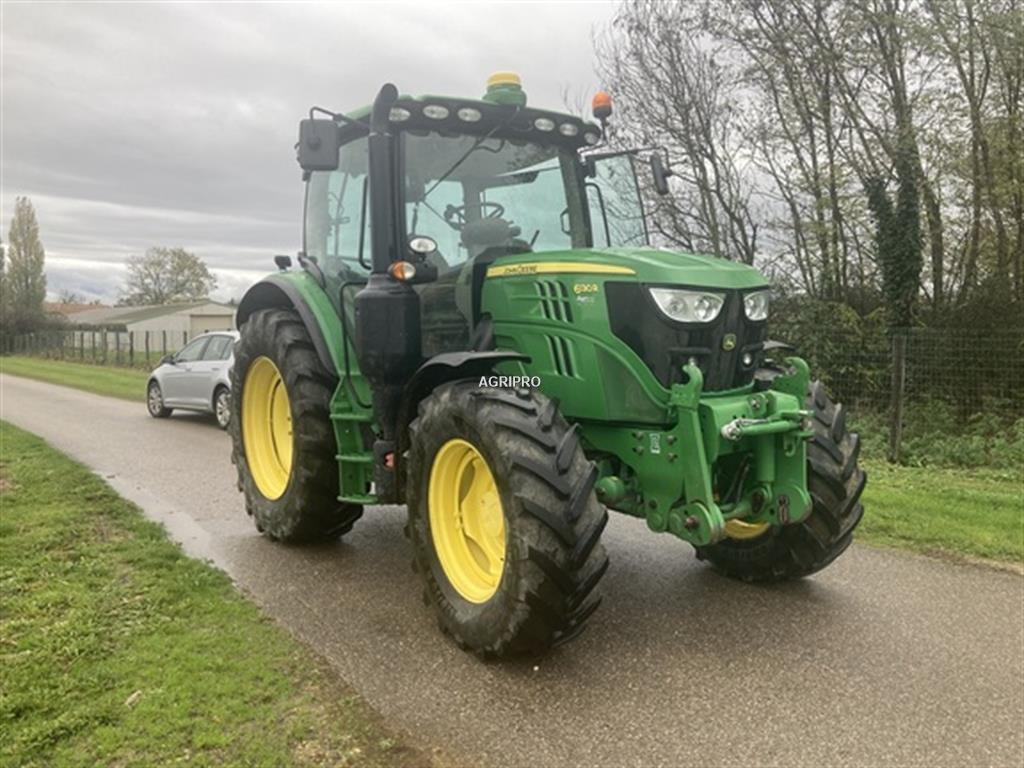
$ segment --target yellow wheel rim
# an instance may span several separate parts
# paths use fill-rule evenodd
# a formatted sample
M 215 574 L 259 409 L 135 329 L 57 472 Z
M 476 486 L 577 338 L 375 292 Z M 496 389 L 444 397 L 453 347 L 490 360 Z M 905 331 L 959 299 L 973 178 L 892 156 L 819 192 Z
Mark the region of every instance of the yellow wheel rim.
M 725 532 L 728 537 L 733 539 L 744 540 L 756 538 L 762 535 L 769 527 L 769 523 L 748 523 L 737 519 L 727 520 L 725 526 Z
M 473 445 L 463 439 L 451 439 L 440 448 L 434 459 L 430 474 L 428 496 L 429 518 L 433 542 L 440 564 L 450 583 L 461 596 L 471 603 L 484 603 L 494 595 L 500 583 L 506 554 L 506 531 L 503 510 L 498 489 L 487 462 Z
M 258 489 L 265 498 L 273 500 L 282 496 L 287 487 L 291 472 L 293 452 L 292 423 L 289 400 L 284 381 L 277 367 L 269 358 L 261 356 L 252 363 L 246 374 L 242 392 L 242 434 L 247 464 Z

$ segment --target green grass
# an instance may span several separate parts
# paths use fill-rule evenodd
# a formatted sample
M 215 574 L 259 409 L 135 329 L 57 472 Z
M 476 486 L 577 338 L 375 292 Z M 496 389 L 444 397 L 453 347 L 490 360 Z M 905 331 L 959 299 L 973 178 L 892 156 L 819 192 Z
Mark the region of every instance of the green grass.
M 876 545 L 900 547 L 921 552 L 968 556 L 1019 564 L 1024 563 L 1024 478 L 1019 470 L 966 470 L 893 466 L 881 461 L 869 461 L 864 463 L 869 475 L 864 495 L 865 515 L 857 533 L 857 541 Z
M 98 394 L 136 401 L 144 401 L 148 372 L 136 369 L 18 356 L 0 357 L 0 372 L 67 386 Z
M 356 695 L 337 681 L 323 664 L 236 592 L 224 573 L 185 557 L 163 532 L 85 468 L 49 448 L 39 439 L 0 421 L 0 590 L 0 765 L 9 766 L 239 765 L 252 766 L 323 765 L 402 766 L 431 764 L 424 754 L 403 746 Z

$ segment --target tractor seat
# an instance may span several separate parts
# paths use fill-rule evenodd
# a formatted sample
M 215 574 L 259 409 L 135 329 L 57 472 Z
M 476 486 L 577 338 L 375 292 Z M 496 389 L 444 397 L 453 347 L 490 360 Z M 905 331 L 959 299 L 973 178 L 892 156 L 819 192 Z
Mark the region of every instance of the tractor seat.
M 501 218 L 484 218 L 466 223 L 461 232 L 461 241 L 471 255 L 470 261 L 492 247 L 506 245 L 521 234 L 521 228 Z

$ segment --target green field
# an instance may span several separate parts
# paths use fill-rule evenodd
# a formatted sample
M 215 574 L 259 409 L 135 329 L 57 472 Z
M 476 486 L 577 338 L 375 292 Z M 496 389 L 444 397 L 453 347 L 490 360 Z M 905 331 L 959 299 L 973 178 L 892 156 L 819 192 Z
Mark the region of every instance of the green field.
M 352 691 L 344 687 L 323 664 L 237 593 L 224 573 L 184 556 L 165 534 L 84 467 L 59 454 L 34 437 L 0 421 L 0 582 L 3 592 L 0 621 L 0 763 L 5 766 L 135 766 L 180 764 L 210 766 L 430 766 L 426 754 L 407 748 Z
M 865 515 L 856 535 L 858 542 L 911 549 L 919 552 L 964 555 L 1024 565 L 1024 479 L 1020 470 L 972 470 L 892 466 L 882 461 L 869 461 L 864 463 L 868 473 L 868 482 L 864 495 Z
M 16 375 L 71 387 L 102 395 L 137 401 L 144 401 L 148 372 L 136 369 L 18 356 L 0 357 L 0 373 Z

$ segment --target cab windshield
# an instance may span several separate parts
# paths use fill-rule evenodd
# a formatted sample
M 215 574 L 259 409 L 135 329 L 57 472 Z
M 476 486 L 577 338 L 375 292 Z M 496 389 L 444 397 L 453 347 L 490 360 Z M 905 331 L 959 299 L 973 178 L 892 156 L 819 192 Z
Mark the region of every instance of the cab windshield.
M 419 133 L 404 132 L 405 218 L 407 233 L 431 237 L 438 245 L 434 259 L 442 270 L 462 264 L 492 247 L 504 247 L 523 252 L 561 250 L 583 245 L 582 238 L 572 236 L 576 205 L 571 205 L 566 192 L 575 188 L 576 158 L 572 152 L 531 142 L 491 137 L 445 136 L 435 132 Z
M 524 140 L 404 131 L 401 142 L 404 164 L 403 204 L 406 234 L 428 236 L 437 243 L 437 251 L 429 257 L 442 274 L 492 249 L 491 254 L 564 250 L 572 248 L 645 245 L 648 241 L 644 212 L 636 180 L 636 161 L 632 156 L 616 155 L 596 159 L 592 176 L 581 179 L 584 170 L 574 150 Z M 370 270 L 371 229 L 367 140 L 364 136 L 342 146 L 337 170 L 312 172 L 306 190 L 304 250 L 330 274 L 345 277 L 365 276 Z

